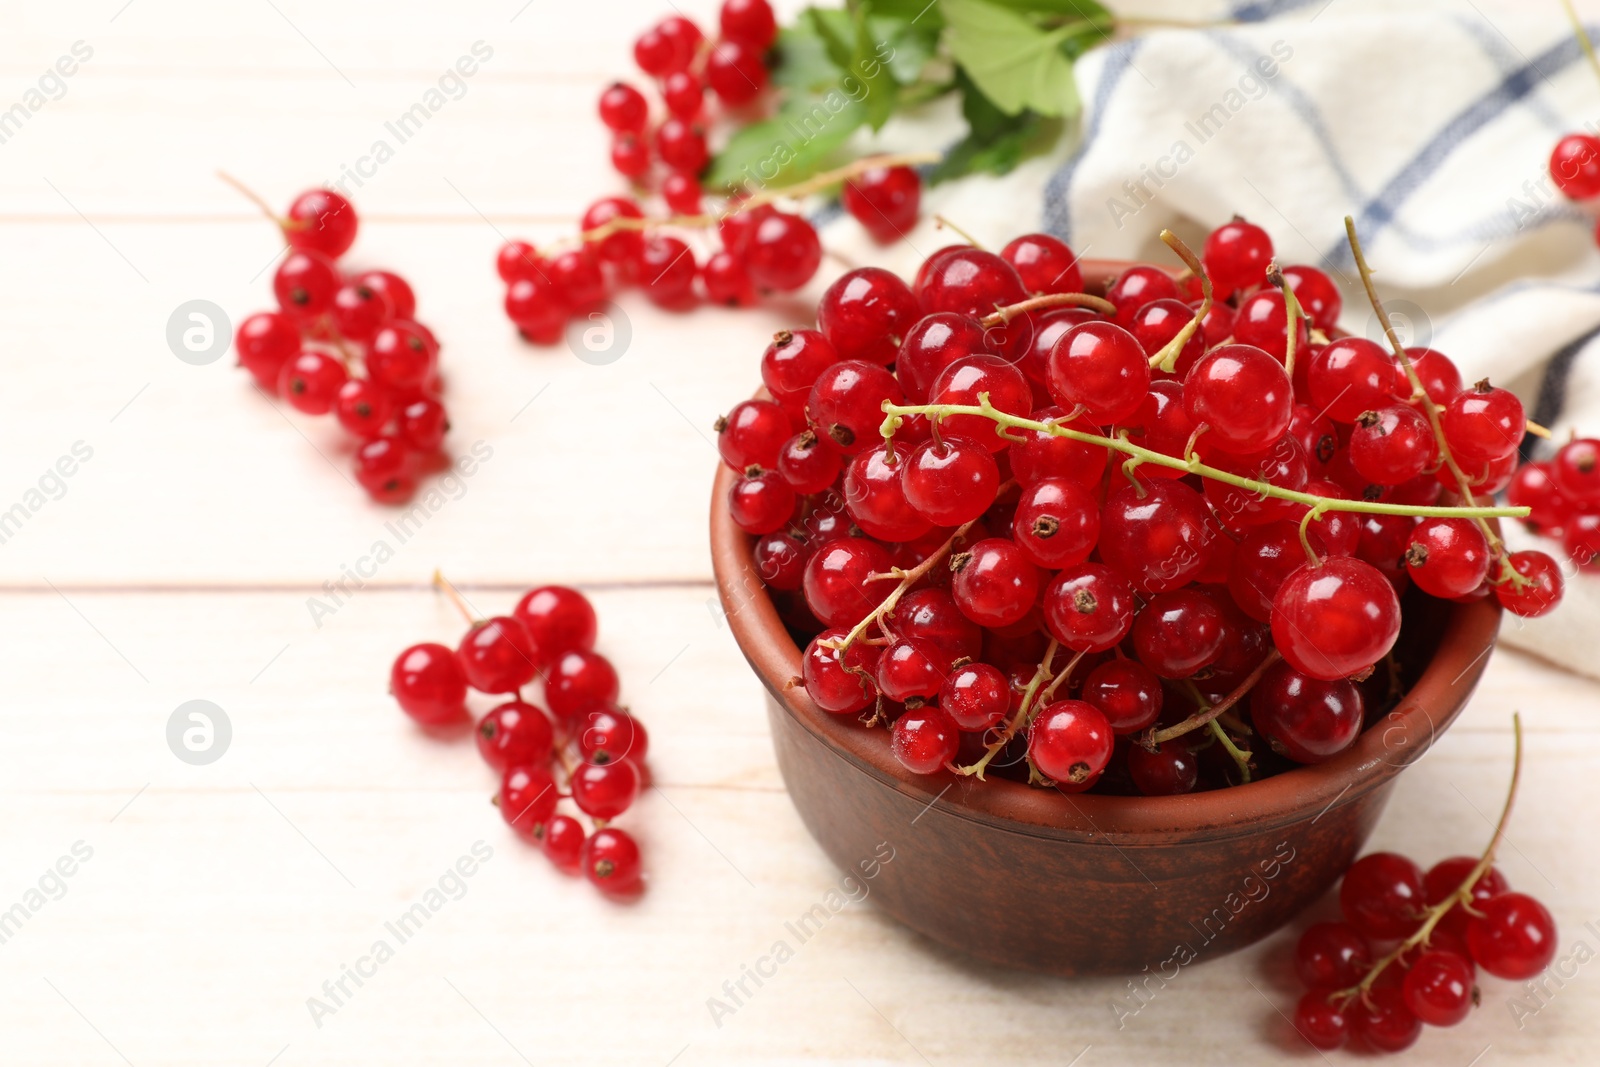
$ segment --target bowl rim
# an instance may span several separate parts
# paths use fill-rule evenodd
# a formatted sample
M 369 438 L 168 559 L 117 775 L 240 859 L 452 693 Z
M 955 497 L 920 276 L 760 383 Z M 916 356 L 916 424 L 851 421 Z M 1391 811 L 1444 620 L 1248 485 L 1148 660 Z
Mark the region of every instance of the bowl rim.
M 819 708 L 800 685 L 802 652 L 787 631 L 753 564 L 753 539 L 733 522 L 726 501 L 736 473 L 721 463 L 713 487 L 710 522 L 712 564 L 724 616 L 742 652 L 775 701 L 812 736 L 867 775 L 926 804 L 942 803 L 945 812 L 1014 832 L 1082 841 L 1152 844 L 1236 837 L 1311 820 L 1383 786 L 1420 757 L 1456 718 L 1486 667 L 1502 617 L 1495 597 L 1448 605 L 1438 648 L 1419 678 L 1381 722 L 1368 726 L 1349 749 L 1322 763 L 1303 766 L 1243 785 L 1174 797 L 1138 797 L 1066 793 L 997 777 L 981 782 L 944 772 L 926 776 L 910 773 L 894 759 L 885 735 L 859 727 L 855 715 L 835 715 Z M 1097 288 L 1134 263 L 1114 260 L 1083 260 L 1086 289 Z

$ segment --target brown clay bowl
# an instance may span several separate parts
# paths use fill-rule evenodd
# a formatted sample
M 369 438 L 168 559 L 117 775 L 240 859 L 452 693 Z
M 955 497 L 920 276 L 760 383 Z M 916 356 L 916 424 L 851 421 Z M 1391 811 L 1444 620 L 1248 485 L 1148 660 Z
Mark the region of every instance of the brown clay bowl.
M 892 757 L 887 732 L 820 710 L 800 687 L 801 651 L 785 628 L 752 563 L 750 538 L 731 521 L 725 501 L 734 473 L 723 466 L 716 480 L 711 515 L 711 548 L 721 601 L 735 639 L 769 692 L 768 715 L 778 762 L 790 795 L 809 831 L 836 865 L 866 882 L 876 906 L 936 942 L 999 965 L 1066 975 L 1160 973 L 1170 979 L 1180 967 L 1248 945 L 1278 928 L 1322 895 L 1357 855 L 1383 810 L 1397 776 L 1454 721 L 1484 670 L 1501 616 L 1493 597 L 1463 605 L 1409 597 L 1403 643 L 1410 685 L 1396 707 L 1366 729 L 1351 749 L 1321 764 L 1297 768 L 1242 786 L 1176 797 L 1154 798 L 1069 794 L 1006 780 L 911 774 Z M 1102 288 L 1126 263 L 1085 261 L 1087 288 Z

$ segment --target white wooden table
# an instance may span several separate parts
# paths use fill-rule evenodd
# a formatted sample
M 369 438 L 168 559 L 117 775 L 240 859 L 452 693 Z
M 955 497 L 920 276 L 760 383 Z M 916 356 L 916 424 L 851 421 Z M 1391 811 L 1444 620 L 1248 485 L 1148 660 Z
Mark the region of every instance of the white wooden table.
M 566 232 L 587 199 L 613 187 L 591 102 L 607 77 L 626 72 L 630 37 L 667 6 L 651 0 L 585 5 L 464 0 L 451 4 L 142 0 L 42 5 L 8 0 L 0 109 L 13 103 L 80 40 L 93 55 L 0 144 L 0 306 L 7 352 L 0 423 L 0 512 L 22 503 L 28 518 L 0 544 L 0 824 L 0 1063 L 65 1064 L 933 1063 L 1238 1064 L 1314 1058 L 1279 1018 L 1296 996 L 1285 958 L 1294 933 L 1186 972 L 1119 1031 L 1112 1006 L 1122 982 L 1053 980 L 976 967 L 932 948 L 863 904 L 850 904 L 720 1026 L 706 1006 L 840 881 L 789 806 L 769 747 L 760 689 L 715 613 L 705 534 L 713 417 L 752 389 L 764 336 L 804 315 L 802 304 L 674 318 L 625 297 L 634 340 L 622 359 L 601 367 L 517 342 L 501 315 L 492 255 L 506 234 L 541 240 Z M 483 441 L 493 457 L 403 545 L 344 475 L 350 449 L 333 426 L 269 406 L 226 359 L 200 368 L 176 360 L 164 339 L 168 315 L 185 300 L 210 299 L 237 319 L 266 304 L 275 233 L 212 173 L 221 166 L 282 204 L 302 187 L 339 177 L 478 40 L 494 55 L 355 195 L 365 225 L 354 258 L 401 271 L 416 284 L 422 317 L 443 337 L 456 449 Z M 506 610 L 530 583 L 569 581 L 592 594 L 628 701 L 650 726 L 656 786 L 626 819 L 645 847 L 650 891 L 632 907 L 609 904 L 514 839 L 487 801 L 495 784 L 468 742 L 434 743 L 410 728 L 383 691 L 391 657 L 414 640 L 456 641 L 461 623 L 426 583 L 437 565 L 484 611 Z M 1514 654 L 1500 654 L 1461 722 L 1403 779 L 1374 843 L 1430 861 L 1482 847 L 1506 780 L 1511 709 L 1527 713 L 1529 774 L 1502 863 L 1513 882 L 1549 902 L 1569 951 L 1600 948 L 1596 687 Z M 1521 991 L 1492 979 L 1470 1024 L 1424 1037 L 1416 1063 L 1594 1063 L 1600 965 L 1588 965 L 1519 1028 L 1507 1003 Z M 169 715 L 193 698 L 216 702 L 233 728 L 226 755 L 204 767 L 180 762 L 165 741 Z M 493 853 L 404 944 L 386 928 L 475 849 Z M 396 553 L 320 626 L 307 605 L 384 539 Z M 40 479 L 77 445 L 93 454 L 62 482 Z M 348 966 L 368 976 L 330 995 Z M 363 962 L 382 939 L 393 958 Z M 308 997 L 338 1005 L 314 1019 Z

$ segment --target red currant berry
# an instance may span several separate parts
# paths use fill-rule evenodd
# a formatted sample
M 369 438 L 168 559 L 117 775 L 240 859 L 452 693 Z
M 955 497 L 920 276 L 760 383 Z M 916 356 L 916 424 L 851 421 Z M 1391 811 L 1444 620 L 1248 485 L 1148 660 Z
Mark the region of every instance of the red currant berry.
M 366 361 L 368 374 L 375 383 L 394 392 L 402 393 L 422 388 L 436 364 L 436 351 L 422 327 L 414 323 L 397 321 L 385 327 L 377 333 L 368 351 Z M 525 283 L 519 282 L 512 286 L 513 291 Z
M 1460 856 L 1442 860 L 1429 869 L 1424 879 L 1425 902 L 1432 907 L 1455 894 L 1475 870 L 1479 862 L 1476 857 Z M 1509 890 L 1509 884 L 1498 868 L 1491 866 L 1472 885 L 1471 906 L 1479 912 L 1486 901 Z M 1437 928 L 1463 933 L 1470 916 L 1459 904 L 1447 912 Z
M 1588 200 L 1600 195 L 1600 138 L 1586 133 L 1574 133 L 1565 136 L 1557 142 L 1550 157 L 1549 170 L 1552 180 L 1566 197 L 1573 200 Z
M 1305 676 L 1281 661 L 1272 667 L 1262 676 L 1250 696 L 1251 722 L 1275 752 L 1298 763 L 1307 764 L 1318 763 L 1349 748 L 1360 734 L 1363 722 L 1364 708 L 1359 687 L 1348 680 L 1324 681 Z
M 1392 987 L 1372 989 L 1365 997 L 1352 1001 L 1349 1009 L 1351 1029 L 1373 1050 L 1383 1052 L 1399 1052 L 1415 1043 L 1422 1031 L 1422 1024 L 1405 1005 L 1402 991 Z
M 947 312 L 980 319 L 1002 307 L 1022 302 L 1027 294 L 1020 278 L 1010 264 L 995 254 L 974 248 L 963 246 L 937 253 L 925 263 L 926 277 L 919 276 L 918 283 L 914 288 L 925 314 Z
M 327 414 L 334 407 L 341 389 L 347 381 L 347 374 L 343 363 L 324 352 L 308 349 L 302 351 L 284 363 L 281 369 L 277 391 L 294 409 L 313 415 Z
M 1032 390 L 1019 370 L 999 356 L 979 354 L 966 357 L 946 367 L 935 381 L 930 391 L 930 403 L 944 405 L 979 406 L 985 394 L 994 410 L 1026 418 L 1033 406 Z M 984 415 L 954 414 L 941 419 L 941 427 L 950 433 L 964 436 L 994 453 L 1008 446 L 1008 439 L 996 433 L 996 424 Z
M 1518 467 L 1507 489 L 1507 502 L 1513 506 L 1530 508 L 1530 514 L 1522 520 L 1529 529 L 1549 537 L 1559 537 L 1572 513 L 1573 505 L 1555 481 L 1552 463 L 1543 462 L 1529 462 Z
M 887 399 L 899 403 L 903 398 L 894 376 L 882 366 L 857 360 L 834 363 L 824 368 L 811 388 L 807 409 L 813 431 L 831 441 L 845 455 L 855 455 L 881 440 L 879 430 L 884 418 L 882 405 Z
M 1021 236 L 1008 243 L 1001 251 L 1000 256 L 1015 269 L 1028 293 L 1036 295 L 1079 292 L 1083 290 L 1083 280 L 1078 258 L 1064 242 L 1049 234 L 1035 233 Z
M 1464 1021 L 1475 1000 L 1475 975 L 1472 962 L 1452 952 L 1430 950 L 1418 957 L 1406 973 L 1402 988 L 1405 1005 L 1424 1024 L 1438 1026 L 1452 1026 Z
M 1331 333 L 1336 327 L 1342 307 L 1342 295 L 1328 275 L 1315 267 L 1300 265 L 1285 267 L 1282 272 L 1285 279 L 1305 314 L 1316 328 L 1324 333 Z
M 1214 285 L 1226 293 L 1261 285 L 1265 282 L 1267 268 L 1274 255 L 1272 242 L 1265 230 L 1239 217 L 1212 230 L 1206 239 L 1202 254 L 1203 264 Z
M 938 694 L 938 704 L 961 730 L 972 732 L 987 730 L 997 725 L 1010 708 L 1011 694 L 1006 676 L 996 668 L 986 663 L 973 663 L 953 670 L 945 680 Z
M 904 166 L 871 168 L 845 182 L 841 198 L 844 207 L 868 232 L 877 242 L 888 244 L 903 237 L 917 224 L 921 194 L 921 179 L 915 170 Z
M 622 229 L 608 234 L 594 243 L 598 245 L 597 251 L 601 259 L 620 269 L 625 276 L 637 273 L 639 260 L 644 244 L 643 234 L 639 230 Z M 580 230 L 586 233 L 600 228 L 618 218 L 643 219 L 643 212 L 637 203 L 626 197 L 607 197 L 592 203 L 581 218 Z
M 780 450 L 777 461 L 778 472 L 798 494 L 819 493 L 834 485 L 842 468 L 842 458 L 837 450 L 817 437 L 814 432 L 807 430 L 788 439 Z
M 1239 342 L 1257 347 L 1268 353 L 1280 364 L 1287 360 L 1288 316 L 1283 296 L 1277 289 L 1260 290 L 1244 299 L 1236 310 L 1233 325 L 1233 335 Z M 1309 341 L 1308 325 L 1302 318 L 1298 323 L 1296 338 L 1297 364 L 1305 354 Z
M 807 220 L 797 215 L 776 212 L 759 220 L 752 228 L 744 254 L 751 278 L 759 289 L 786 292 L 801 288 L 815 275 L 821 261 L 822 247 L 815 229 Z
M 825 291 L 817 310 L 819 327 L 842 359 L 867 361 L 888 365 L 895 361 L 901 341 L 919 317 L 916 299 L 899 276 L 881 268 L 867 267 L 845 273 Z
M 913 507 L 907 499 L 902 483 L 903 453 L 892 455 L 886 445 L 859 452 L 845 469 L 844 488 L 847 510 L 858 526 L 870 536 L 886 542 L 901 542 L 914 540 L 930 530 L 932 523 Z
M 590 706 L 611 704 L 618 698 L 619 684 L 614 667 L 604 656 L 587 649 L 575 649 L 560 654 L 547 669 L 544 676 L 546 700 L 552 713 L 558 720 L 568 721 Z
M 496 256 L 496 270 L 501 279 L 508 284 L 519 279 L 536 275 L 542 270 L 542 264 L 533 245 L 523 240 L 511 240 L 501 247 Z
M 704 132 L 696 126 L 677 117 L 670 117 L 661 123 L 655 132 L 654 145 L 656 153 L 667 167 L 696 175 L 704 168 L 709 158 Z
M 698 272 L 698 267 L 693 253 L 684 242 L 675 237 L 664 235 L 656 235 L 646 240 L 639 259 L 639 278 L 646 295 L 653 303 L 670 310 L 683 310 L 693 304 L 695 299 L 694 282 Z
M 1304 565 L 1285 580 L 1274 599 L 1271 621 L 1274 642 L 1290 666 L 1314 678 L 1330 681 L 1354 675 L 1376 663 L 1392 648 L 1399 632 L 1401 617 L 1399 602 L 1391 583 L 1371 564 L 1347 557 L 1330 557 L 1317 566 Z
M 495 707 L 480 720 L 476 733 L 479 752 L 491 767 L 502 772 L 513 766 L 542 765 L 550 758 L 553 742 L 553 734 L 549 721 L 539 708 L 519 700 L 512 700 Z
M 598 110 L 602 123 L 616 133 L 641 133 L 648 122 L 648 104 L 644 96 L 636 89 L 622 82 L 615 82 L 603 91 L 598 102 Z
M 1523 893 L 1506 892 L 1492 898 L 1481 906 L 1482 914 L 1467 923 L 1467 941 L 1474 960 L 1492 975 L 1506 980 L 1521 981 L 1534 978 L 1552 962 L 1557 948 L 1556 925 L 1550 913 L 1540 902 Z
M 510 767 L 504 771 L 497 802 L 502 816 L 508 824 L 524 836 L 535 837 L 554 812 L 559 796 L 555 783 L 549 771 L 541 764 Z
M 1199 777 L 1199 762 L 1180 739 L 1172 739 L 1158 744 L 1153 751 L 1137 744 L 1128 747 L 1126 759 L 1129 776 L 1140 793 L 1146 796 L 1169 796 L 1186 794 L 1195 790 Z
M 275 271 L 273 286 L 275 296 L 283 313 L 302 323 L 319 318 L 330 311 L 340 283 L 337 271 L 331 260 L 314 251 L 297 250 L 290 253 Z
M 839 538 L 820 546 L 807 563 L 804 585 L 806 600 L 813 613 L 827 626 L 848 628 L 857 624 L 882 602 L 891 590 L 893 582 L 871 580 L 873 575 L 888 573 L 892 564 L 886 549 L 876 542 L 862 538 Z
M 649 144 L 639 136 L 632 133 L 621 133 L 614 138 L 610 150 L 610 160 L 614 169 L 626 178 L 639 179 L 649 171 L 652 162 Z
M 521 623 L 514 618 L 501 616 L 474 625 L 463 639 L 457 653 L 468 682 L 473 688 L 486 693 L 516 693 L 537 674 L 537 654 L 533 641 Z
M 734 522 L 747 533 L 759 535 L 773 532 L 785 526 L 794 512 L 796 498 L 795 493 L 787 481 L 776 471 L 752 466 L 729 487 L 729 510 Z
M 1124 578 L 1106 566 L 1092 562 L 1061 570 L 1046 589 L 1042 601 L 1044 617 L 1049 633 L 1065 647 L 1074 651 L 1099 652 L 1115 646 L 1127 635 L 1133 623 L 1135 601 L 1133 591 Z
M 357 450 L 355 460 L 355 479 L 377 503 L 398 504 L 410 499 L 416 489 L 417 457 L 396 436 L 384 435 L 365 441 Z
M 1365 411 L 1384 407 L 1393 401 L 1399 368 L 1392 353 L 1373 342 L 1362 338 L 1346 338 L 1335 341 L 1310 357 L 1307 373 L 1307 381 L 1312 405 L 1336 423 L 1353 423 Z
M 1410 405 L 1394 404 L 1381 409 L 1362 413 L 1351 430 L 1348 447 L 1350 463 L 1363 478 L 1377 485 L 1392 486 L 1411 480 L 1433 466 L 1438 460 L 1437 443 L 1427 418 Z
M 1216 603 L 1204 593 L 1193 589 L 1179 589 L 1159 594 L 1151 599 L 1135 618 L 1132 633 L 1134 650 L 1140 662 L 1163 678 L 1186 678 L 1209 665 L 1221 650 L 1225 618 Z
M 851 645 L 842 658 L 836 650 L 824 643 L 843 639 L 848 632 L 843 627 L 822 632 L 808 644 L 802 659 L 802 678 L 808 696 L 823 710 L 835 714 L 853 714 L 866 708 L 876 696 L 873 680 L 873 670 L 877 650 L 859 641 Z
M 1093 321 L 1075 326 L 1058 340 L 1050 356 L 1048 367 L 1048 384 L 1052 399 L 1064 409 L 1072 410 L 1081 404 L 1089 421 L 1101 426 L 1124 421 L 1138 410 L 1150 385 L 1149 360 L 1135 337 L 1125 329 L 1112 323 Z
M 1559 490 L 1575 504 L 1591 504 L 1600 502 L 1600 439 L 1578 438 L 1567 443 L 1559 449 L 1552 464 L 1552 477 Z
M 805 544 L 790 534 L 775 532 L 757 538 L 752 548 L 752 558 L 757 573 L 768 588 L 785 592 L 797 591 L 802 585 L 805 564 L 810 554 Z
M 378 436 L 388 422 L 392 412 L 392 402 L 388 393 L 378 388 L 371 381 L 360 379 L 349 379 L 340 386 L 334 407 L 336 418 L 345 429 L 358 437 L 367 438 Z
M 983 647 L 983 630 L 963 615 L 948 590 L 937 587 L 925 587 L 908 592 L 884 620 L 889 633 L 896 637 L 925 639 L 943 649 L 952 662 L 958 659 L 974 659 L 980 655 Z
M 546 272 L 562 304 L 569 309 L 580 311 L 591 311 L 603 305 L 608 295 L 607 284 L 597 255 L 588 244 L 580 248 L 559 253 L 547 262 Z
M 525 629 L 532 641 L 540 667 L 555 662 L 558 657 L 570 651 L 590 651 L 597 637 L 597 619 L 592 605 L 581 592 L 564 586 L 550 585 L 532 589 L 519 600 L 512 615 Z
M 1329 990 L 1313 989 L 1304 994 L 1298 1003 L 1294 1014 L 1293 1025 L 1304 1038 L 1316 1048 L 1324 1050 L 1334 1050 L 1342 1046 L 1349 1031 L 1349 1024 L 1345 1012 L 1331 1004 Z
M 623 895 L 638 891 L 642 877 L 639 848 L 633 838 L 623 830 L 611 827 L 595 831 L 582 845 L 580 862 L 585 875 L 593 885 L 610 894 Z
M 1422 871 L 1409 858 L 1390 852 L 1377 852 L 1361 857 L 1346 872 L 1340 890 L 1340 902 L 1346 921 L 1366 937 L 1376 940 L 1395 940 L 1409 936 L 1420 924 L 1425 902 Z
M 452 723 L 465 717 L 466 677 L 454 653 L 444 646 L 436 643 L 423 643 L 408 648 L 395 659 L 390 676 L 390 690 L 405 713 L 420 723 L 430 726 Z
M 1244 343 L 1212 349 L 1195 365 L 1184 382 L 1183 393 L 1186 413 L 1195 424 L 1207 424 L 1207 442 L 1231 454 L 1245 454 L 1263 451 L 1281 438 L 1290 426 L 1294 403 L 1290 381 L 1281 363 L 1261 349 Z
M 1012 431 L 1016 436 L 1007 452 L 1012 473 L 1020 485 L 1026 487 L 1048 478 L 1068 478 L 1087 488 L 1097 489 L 1108 462 L 1109 448 L 1064 436 L 1030 429 Z M 1082 419 L 1066 420 L 1063 409 L 1051 407 L 1037 410 L 1030 416 L 1034 421 L 1059 425 L 1078 432 L 1099 435 L 1097 429 Z
M 679 39 L 658 26 L 646 31 L 637 38 L 634 45 L 635 62 L 643 72 L 659 79 L 672 71 L 684 69 L 692 60 L 692 51 L 686 54 L 679 44 Z
M 817 330 L 800 329 L 779 331 L 763 354 L 761 362 L 761 375 L 764 384 L 775 400 L 788 410 L 803 415 L 812 387 L 826 368 L 839 361 L 838 353 L 827 339 Z
M 968 618 L 982 626 L 1003 627 L 1017 623 L 1030 613 L 1038 596 L 1040 581 L 1039 570 L 1013 541 L 1000 538 L 990 538 L 978 542 L 950 559 L 952 574 L 951 592 L 956 604 Z
M 450 427 L 446 411 L 441 403 L 431 398 L 424 398 L 406 405 L 399 415 L 399 439 L 411 450 L 423 456 L 437 452 L 442 446 L 444 438 Z
M 739 403 L 727 415 L 717 419 L 718 449 L 724 462 L 734 470 L 743 470 L 753 465 L 769 469 L 776 468 L 779 452 L 791 435 L 789 419 L 778 405 L 770 401 L 751 400 Z
M 698 179 L 692 174 L 674 170 L 663 179 L 661 185 L 662 195 L 670 212 L 681 215 L 694 215 L 702 212 L 702 187 Z
M 598 764 L 585 763 L 572 774 L 571 783 L 572 797 L 578 808 L 597 820 L 611 820 L 622 814 L 638 796 L 642 784 L 639 770 L 630 760 Z
M 706 82 L 711 90 L 729 107 L 738 107 L 753 101 L 767 85 L 768 75 L 760 48 L 734 38 L 728 38 L 717 43 L 708 55 L 705 71 Z
M 1047 478 L 1035 482 L 1022 490 L 1013 519 L 1013 535 L 1017 544 L 1037 566 L 1054 570 L 1084 562 L 1095 548 L 1100 533 L 1100 514 L 1094 496 L 1077 482 L 1063 478 Z
M 235 349 L 238 354 L 238 364 L 248 370 L 264 390 L 276 394 L 283 365 L 299 353 L 301 341 L 300 329 L 289 316 L 278 312 L 262 312 L 250 316 L 240 324 L 235 336 Z
M 540 841 L 543 852 L 559 870 L 569 873 L 577 873 L 586 836 L 581 823 L 571 816 L 558 814 L 551 817 L 544 825 Z
M 1205 566 L 1214 534 L 1210 512 L 1201 496 L 1186 485 L 1171 481 L 1158 481 L 1142 487 L 1127 485 L 1114 491 L 1107 500 L 1102 513 L 1100 551 L 1102 562 L 1121 573 L 1133 586 L 1148 595 L 1175 589 L 1187 584 Z
M 1534 550 L 1523 550 L 1510 554 L 1509 564 L 1528 584 L 1518 587 L 1511 580 L 1495 586 L 1496 597 L 1505 609 L 1522 617 L 1536 617 L 1546 614 L 1560 602 L 1563 592 L 1564 578 L 1555 560 L 1547 554 Z
M 1122 735 L 1136 733 L 1155 724 L 1163 708 L 1163 692 L 1160 680 L 1150 669 L 1138 661 L 1127 659 L 1114 659 L 1097 666 L 1084 680 L 1080 697 L 1103 713 L 1115 734 Z
M 1104 715 L 1090 704 L 1077 700 L 1059 700 L 1043 708 L 1033 722 L 1028 732 L 1028 757 L 1041 773 L 1055 781 L 1067 792 L 1083 791 L 1093 785 L 1110 761 L 1114 745 L 1114 735 Z
M 928 701 L 939 693 L 951 669 L 951 661 L 942 648 L 929 641 L 915 638 L 901 638 L 884 648 L 877 663 L 876 680 L 879 691 L 888 699 L 903 703 L 916 698 Z
M 1488 464 L 1515 452 L 1523 438 L 1526 424 L 1523 406 L 1515 396 L 1506 390 L 1494 387 L 1485 379 L 1458 394 L 1446 405 L 1442 415 L 1442 426 L 1445 437 L 1458 464 L 1471 476 Z
M 1405 350 L 1427 395 L 1438 405 L 1445 405 L 1461 391 L 1463 384 L 1460 372 L 1448 356 L 1434 349 L 1422 347 L 1412 347 Z M 1409 395 L 1413 388 L 1402 370 L 1400 381 L 1402 395 Z
M 668 75 L 662 80 L 660 88 L 663 102 L 671 116 L 687 121 L 692 121 L 700 115 L 704 101 L 704 87 L 700 79 L 689 71 L 677 71 Z
M 1364 978 L 1372 963 L 1371 947 L 1355 928 L 1344 922 L 1320 922 L 1307 928 L 1297 942 L 1294 961 L 1297 974 L 1301 982 L 1311 989 L 1342 989 L 1354 986 Z
M 722 36 L 742 41 L 754 49 L 761 51 L 771 46 L 777 35 L 776 16 L 767 0 L 724 0 L 719 13 L 719 23 Z
M 997 464 L 986 447 L 958 436 L 947 435 L 936 441 L 927 441 L 915 446 L 901 465 L 902 490 L 907 503 L 926 519 L 941 527 L 958 526 L 980 517 L 994 501 L 1000 481 Z
M 975 319 L 954 313 L 937 313 L 920 318 L 910 327 L 899 347 L 895 362 L 895 375 L 910 402 L 921 404 L 927 403 L 932 385 L 947 367 L 969 356 L 984 353 L 987 347 L 983 326 Z
M 728 307 L 746 307 L 754 305 L 758 300 L 756 289 L 743 260 L 724 250 L 713 253 L 707 260 L 702 269 L 701 276 L 709 302 Z
M 1487 575 L 1490 563 L 1490 551 L 1485 535 L 1472 519 L 1425 518 L 1414 528 L 1404 558 L 1408 573 L 1417 586 L 1430 595 L 1446 599 L 1465 596 L 1480 586 Z
M 357 214 L 348 200 L 339 193 L 324 189 L 314 189 L 300 194 L 289 207 L 283 229 L 286 241 L 294 249 L 311 252 L 333 259 L 340 257 L 355 242 L 358 226 Z
M 959 744 L 959 732 L 955 723 L 944 711 L 932 704 L 916 709 L 908 709 L 894 721 L 891 736 L 891 749 L 898 761 L 914 774 L 935 774 L 956 757 Z
M 1168 272 L 1152 266 L 1134 266 L 1123 272 L 1111 285 L 1105 294 L 1106 298 L 1116 309 L 1114 318 L 1117 323 L 1125 327 L 1130 326 L 1137 311 L 1149 303 L 1159 299 L 1178 298 L 1179 294 L 1176 283 Z
M 536 344 L 553 344 L 560 340 L 569 317 L 569 311 L 552 282 L 540 275 L 517 278 L 508 288 L 503 302 L 507 316 L 525 338 Z
M 1194 310 L 1180 300 L 1167 298 L 1153 301 L 1146 304 L 1133 314 L 1129 329 L 1147 355 L 1153 357 L 1164 349 L 1193 320 Z M 1197 329 L 1184 345 L 1175 363 L 1174 376 L 1181 381 L 1204 355 L 1207 347 L 1207 338 Z

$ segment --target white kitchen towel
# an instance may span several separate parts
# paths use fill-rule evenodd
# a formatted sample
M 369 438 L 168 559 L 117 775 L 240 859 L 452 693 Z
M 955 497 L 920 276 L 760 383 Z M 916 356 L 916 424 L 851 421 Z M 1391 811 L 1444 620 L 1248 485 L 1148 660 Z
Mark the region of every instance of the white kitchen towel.
M 1600 127 L 1600 86 L 1557 2 L 1523 0 L 1264 0 L 1240 5 L 1144 4 L 1137 13 L 1153 20 L 1207 21 L 1193 28 L 1154 28 L 1097 48 L 1077 62 L 1076 81 L 1084 106 L 1080 129 L 1053 158 L 1031 160 L 1004 178 L 977 177 L 932 189 L 926 214 L 942 213 L 988 243 L 1040 225 L 1087 257 L 1171 259 L 1156 235 L 1167 226 L 1192 243 L 1237 212 L 1273 235 L 1280 262 L 1318 264 L 1340 283 L 1345 296 L 1344 329 L 1378 338 L 1379 324 L 1359 289 L 1341 220 L 1354 216 L 1385 304 L 1408 343 L 1433 345 L 1451 355 L 1468 381 L 1487 376 L 1516 391 L 1559 440 L 1600 430 L 1600 259 L 1592 215 L 1557 194 L 1547 175 L 1548 154 L 1563 133 Z M 1545 620 L 1506 620 L 1504 639 L 1581 672 L 1600 676 L 1600 578 L 1571 572 L 1566 603 Z M 900 249 L 872 249 L 847 220 L 833 226 L 828 242 L 846 246 L 846 255 L 911 270 L 920 258 L 951 239 L 926 219 Z M 894 148 L 944 143 L 961 127 L 951 110 L 936 109 L 885 131 Z

